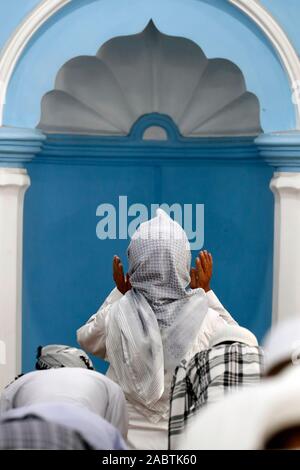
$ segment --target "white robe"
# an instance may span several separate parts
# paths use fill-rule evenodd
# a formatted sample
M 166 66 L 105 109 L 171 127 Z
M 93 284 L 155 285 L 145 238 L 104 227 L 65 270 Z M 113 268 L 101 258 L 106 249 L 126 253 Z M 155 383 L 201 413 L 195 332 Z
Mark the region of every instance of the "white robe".
M 106 420 L 119 430 L 126 439 L 128 428 L 128 417 L 126 404 L 124 395 L 119 386 L 100 373 L 82 368 L 60 368 L 31 372 L 21 377 L 4 389 L 1 396 L 0 405 L 1 414 L 9 410 L 16 408 L 21 408 L 39 404 L 51 403 L 58 404 L 70 404 L 78 406 L 85 409 Z
M 129 416 L 129 420 L 128 443 L 131 448 L 161 450 L 167 449 L 168 445 L 168 423 L 169 413 L 161 414 L 157 413 L 126 397 Z M 81 327 L 77 332 L 77 339 L 79 343 L 84 350 L 101 358 L 107 360 L 106 347 L 106 326 L 109 321 L 109 313 L 111 306 L 121 298 L 122 294 L 115 288 L 107 298 L 96 314 L 91 317 L 86 324 Z M 208 348 L 210 339 L 214 333 L 226 323 L 231 324 L 237 324 L 218 300 L 212 290 L 206 294 L 209 306 L 208 312 L 202 324 L 195 342 L 191 347 L 185 359 L 189 360 L 198 352 Z M 172 378 L 172 374 L 170 373 L 165 375 L 165 390 L 160 400 L 165 403 L 169 402 L 170 387 Z M 111 365 L 106 376 L 117 383 L 117 377 Z
M 0 423 L 10 420 L 21 419 L 31 416 L 36 416 L 41 419 L 51 423 L 61 425 L 79 433 L 84 440 L 88 443 L 93 450 L 126 450 L 126 446 L 118 430 L 104 419 L 84 407 L 69 403 L 63 402 L 51 402 L 49 403 L 39 403 L 12 409 L 1 415 Z

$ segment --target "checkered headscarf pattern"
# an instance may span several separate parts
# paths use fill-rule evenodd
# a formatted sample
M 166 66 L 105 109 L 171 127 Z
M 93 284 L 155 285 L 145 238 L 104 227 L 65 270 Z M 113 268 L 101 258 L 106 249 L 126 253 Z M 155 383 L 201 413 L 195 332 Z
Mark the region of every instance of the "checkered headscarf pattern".
M 89 450 L 90 448 L 81 437 L 78 433 L 66 427 L 57 424 L 44 421 L 36 417 L 32 416 L 21 419 L 5 420 L 0 420 L 0 450 Z
M 196 354 L 188 363 L 184 361 L 176 368 L 171 388 L 171 396 L 169 426 L 169 449 L 177 449 L 177 444 L 190 419 L 194 417 L 206 404 L 216 402 L 222 399 L 226 393 L 248 385 L 256 384 L 260 379 L 262 371 L 262 353 L 259 347 L 251 347 L 247 345 L 239 343 L 223 344 Z
M 69 367 L 78 368 L 85 368 L 90 370 L 94 370 L 92 362 L 85 352 L 80 349 L 64 345 L 59 345 L 54 344 L 41 347 L 43 346 L 38 346 L 36 368 L 38 370 L 42 370 L 54 368 Z
M 186 301 L 187 293 L 187 288 L 190 283 L 190 273 L 191 255 L 186 234 L 178 224 L 170 219 L 166 214 L 158 212 L 158 216 L 141 225 L 139 230 L 135 233 L 128 248 L 129 272 L 131 284 L 133 288 L 141 293 L 146 298 L 155 314 L 160 328 L 165 328 L 171 325 L 177 317 L 180 306 L 177 304 L 181 301 Z

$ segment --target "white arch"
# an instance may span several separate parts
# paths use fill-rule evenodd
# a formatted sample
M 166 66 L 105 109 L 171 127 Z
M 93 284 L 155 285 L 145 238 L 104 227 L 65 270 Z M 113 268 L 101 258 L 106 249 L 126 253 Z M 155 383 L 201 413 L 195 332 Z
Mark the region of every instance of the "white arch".
M 24 19 L 10 37 L 6 43 L 0 55 L 0 126 L 3 126 L 3 118 L 6 95 L 10 80 L 16 65 L 24 50 L 30 40 L 43 24 L 57 12 L 67 4 L 71 2 L 71 0 L 42 0 Z
M 288 37 L 280 25 L 276 21 L 272 15 L 261 5 L 259 0 L 229 0 L 229 2 L 237 7 L 245 13 L 263 32 L 267 37 L 273 46 L 285 69 L 289 79 L 291 88 L 291 100 L 295 87 L 299 86 L 300 74 L 300 60 L 298 55 Z M 295 106 L 297 129 L 300 129 L 300 101 Z
M 72 1 L 70 0 L 42 0 L 25 18 L 9 39 L 6 44 L 0 55 L 0 127 L 3 123 L 3 119 L 4 107 L 8 86 L 15 67 L 26 46 L 31 38 L 42 25 L 58 11 Z M 300 61 L 297 53 L 285 32 L 272 16 L 259 2 L 259 0 L 226 0 L 244 12 L 263 32 L 270 41 L 281 61 L 286 71 L 291 87 L 291 96 L 297 83 L 300 82 Z M 297 124 L 297 128 L 300 129 L 300 102 L 295 105 L 295 109 Z

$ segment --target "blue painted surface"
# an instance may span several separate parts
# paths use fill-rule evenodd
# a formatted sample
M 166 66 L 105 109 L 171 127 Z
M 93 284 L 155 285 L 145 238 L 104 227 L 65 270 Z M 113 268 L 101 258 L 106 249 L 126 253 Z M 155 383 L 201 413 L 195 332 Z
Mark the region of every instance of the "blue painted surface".
M 222 301 L 237 319 L 261 337 L 270 324 L 271 312 L 273 214 L 273 197 L 268 188 L 273 170 L 260 161 L 250 142 L 237 143 L 244 149 L 231 152 L 233 158 L 226 160 L 226 142 L 199 148 L 199 159 L 196 149 L 180 147 L 179 142 L 171 139 L 163 157 L 161 145 L 145 144 L 142 155 L 136 148 L 135 158 L 130 158 L 129 149 L 101 145 L 101 156 L 94 142 L 75 142 L 71 152 L 69 140 L 58 150 L 55 145 L 43 153 L 46 164 L 28 164 L 32 185 L 26 196 L 24 225 L 24 311 L 23 343 L 24 371 L 33 368 L 36 345 L 57 342 L 76 345 L 75 330 L 96 310 L 112 287 L 111 274 L 111 258 L 116 253 L 124 255 L 127 241 L 99 241 L 96 236 L 96 207 L 103 202 L 117 203 L 119 195 L 128 195 L 129 203 L 205 203 L 205 246 L 215 255 L 215 275 L 213 286 Z M 248 90 L 254 92 L 260 100 L 262 124 L 265 131 L 292 129 L 295 123 L 289 87 L 285 74 L 269 43 L 250 21 L 224 0 L 109 0 L 76 0 L 51 19 L 30 42 L 15 71 L 8 93 L 5 117 L 6 125 L 34 127 L 39 120 L 41 98 L 53 85 L 58 70 L 69 59 L 81 54 L 93 55 L 104 42 L 115 36 L 140 32 L 152 17 L 161 32 L 191 38 L 202 48 L 207 56 L 227 58 L 239 66 L 244 74 Z M 298 17 L 300 8 L 298 0 L 262 0 L 280 20 L 299 49 Z M 0 33 L 0 46 L 24 15 L 39 0 L 12 0 L 1 6 L 3 20 Z M 78 165 L 68 164 L 68 158 L 75 153 Z M 95 165 L 91 157 L 96 151 L 98 160 Z M 249 160 L 241 161 L 241 154 Z
M 0 44 L 0 48 L 2 48 L 6 42 L 14 32 L 20 23 L 41 0 L 12 0 L 8 1 L 2 0 L 0 4 L 1 11 Z
M 282 27 L 292 42 L 294 46 L 300 55 L 300 35 L 299 31 L 300 11 L 300 4 L 299 0 L 261 0 L 261 2 L 268 10 L 274 17 Z
M 25 163 L 27 163 L 33 159 L 37 153 L 39 153 L 42 147 L 42 144 L 46 137 L 43 133 L 36 129 L 25 129 L 4 127 L 0 127 L 0 167 L 23 167 Z
M 117 203 L 119 195 L 128 195 L 129 203 L 205 203 L 205 247 L 213 252 L 215 257 L 215 274 L 213 286 L 222 301 L 240 322 L 251 329 L 261 338 L 270 323 L 271 310 L 273 215 L 273 197 L 268 187 L 273 170 L 261 162 L 251 142 L 230 143 L 228 155 L 236 158 L 226 159 L 226 140 L 220 144 L 203 140 L 198 150 L 188 143 L 181 145 L 175 130 L 170 128 L 171 141 L 164 146 L 147 143 L 140 149 L 140 134 L 136 134 L 138 145 L 127 149 L 112 142 L 96 148 L 94 142 L 73 142 L 74 146 L 70 152 L 70 136 L 62 146 L 50 145 L 42 156 L 47 164 L 27 164 L 32 184 L 26 195 L 24 227 L 24 296 L 23 341 L 24 371 L 33 368 L 36 345 L 57 342 L 76 345 L 75 331 L 98 307 L 113 286 L 111 278 L 111 258 L 116 253 L 124 256 L 127 241 L 99 241 L 96 236 L 96 207 L 103 202 Z M 57 71 L 68 59 L 81 54 L 94 54 L 104 42 L 115 36 L 140 32 L 152 17 L 161 32 L 191 38 L 202 48 L 207 56 L 227 58 L 239 66 L 244 74 L 248 89 L 260 98 L 262 124 L 265 131 L 290 129 L 294 128 L 294 112 L 286 77 L 278 60 L 268 42 L 249 20 L 224 0 L 127 0 L 76 0 L 51 19 L 30 42 L 15 71 L 8 93 L 5 117 L 6 125 L 34 127 L 39 120 L 41 96 L 53 87 Z M 300 6 L 298 0 L 262 0 L 285 28 L 295 45 L 300 49 L 298 22 Z M 0 30 L 0 47 L 28 11 L 37 4 L 39 0 L 12 0 L 0 6 L 3 19 Z M 69 157 L 76 154 L 78 164 L 68 164 Z M 128 154 L 135 148 L 134 159 Z M 103 368 L 103 363 L 98 362 L 98 367 Z
M 18 64 L 8 91 L 4 124 L 18 126 L 33 127 L 38 123 L 40 114 L 40 102 L 43 95 L 54 87 L 56 74 L 66 61 L 78 55 L 94 55 L 102 44 L 112 37 L 140 32 L 152 17 L 162 33 L 186 37 L 196 42 L 209 58 L 217 57 L 229 59 L 241 68 L 246 80 L 248 90 L 254 93 L 260 99 L 262 128 L 266 131 L 292 129 L 295 125 L 294 107 L 291 101 L 288 81 L 285 73 L 271 46 L 261 32 L 237 9 L 224 0 L 155 0 L 129 0 L 125 2 L 121 0 L 77 0 L 65 7 L 43 26 L 30 43 Z
M 249 327 L 261 338 L 270 324 L 271 318 L 273 205 L 272 195 L 268 187 L 272 170 L 258 158 L 253 158 L 251 162 L 239 161 L 220 149 L 220 161 L 209 160 L 209 147 L 207 139 L 202 145 L 206 148 L 204 153 L 199 140 L 199 158 L 194 158 L 193 164 L 187 163 L 184 153 L 180 159 L 161 158 L 161 147 L 148 141 L 139 146 L 140 157 L 134 161 L 129 159 L 130 150 L 124 151 L 122 163 L 115 158 L 103 160 L 102 165 L 50 164 L 48 159 L 44 164 L 28 164 L 32 184 L 26 195 L 24 223 L 23 343 L 24 372 L 33 368 L 35 351 L 38 344 L 57 343 L 76 344 L 75 332 L 98 308 L 113 286 L 111 271 L 112 258 L 115 253 L 124 259 L 128 240 L 99 240 L 96 236 L 96 226 L 99 220 L 96 216 L 96 210 L 99 204 L 108 202 L 117 206 L 119 195 L 128 195 L 128 204 L 143 203 L 149 208 L 152 203 L 205 204 L 205 247 L 213 252 L 215 259 L 215 271 L 213 287 L 221 300 L 242 325 Z M 82 160 L 93 151 L 91 140 L 86 137 L 86 146 L 82 145 Z M 66 147 L 55 146 L 64 162 Z M 99 360 L 97 364 L 101 371 L 106 367 Z M 106 142 L 102 147 L 102 153 L 105 147 L 109 156 L 109 147 Z M 239 155 L 243 154 L 243 147 L 239 141 Z M 246 140 L 245 152 L 250 143 Z
M 259 150 L 262 157 L 268 164 L 272 165 L 275 171 L 286 172 L 300 172 L 300 131 L 293 131 L 295 132 L 264 134 L 258 137 L 255 142 Z
M 228 163 L 232 160 L 246 160 L 250 163 L 260 159 L 257 150 L 253 136 L 227 137 L 220 137 L 216 138 L 208 137 L 186 138 L 181 136 L 173 120 L 167 115 L 156 113 L 151 113 L 143 116 L 133 125 L 129 135 L 120 137 L 112 136 L 49 134 L 43 145 L 43 151 L 35 158 L 35 163 L 51 162 L 68 164 L 101 165 L 113 162 L 117 164 L 122 163 L 128 164 L 134 162 L 140 165 L 147 165 L 165 161 L 181 162 L 190 165 L 199 160 L 207 159 L 214 162 L 225 159 Z M 148 141 L 143 139 L 144 131 L 153 125 L 158 125 L 166 131 L 167 140 Z

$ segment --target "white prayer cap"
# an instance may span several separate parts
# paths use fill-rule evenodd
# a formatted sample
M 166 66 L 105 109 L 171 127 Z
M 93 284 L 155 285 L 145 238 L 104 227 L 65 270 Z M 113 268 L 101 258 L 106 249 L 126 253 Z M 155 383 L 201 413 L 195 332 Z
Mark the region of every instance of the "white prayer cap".
M 251 347 L 258 347 L 258 342 L 255 336 L 252 332 L 245 328 L 241 327 L 237 325 L 230 325 L 228 324 L 217 330 L 210 340 L 209 345 L 210 348 L 222 343 L 229 342 L 238 342 L 247 345 Z
M 290 360 L 293 364 L 300 363 L 300 318 L 293 318 L 279 323 L 272 328 L 264 339 L 263 347 L 265 354 L 265 373 L 267 373 L 276 366 L 284 362 Z
M 82 350 L 74 347 L 71 347 L 64 345 L 51 344 L 43 347 L 39 345 L 37 352 L 37 356 L 36 369 L 39 370 L 55 368 L 68 367 L 76 368 L 77 367 L 84 368 L 92 370 L 94 369 L 92 362 L 86 353 Z

